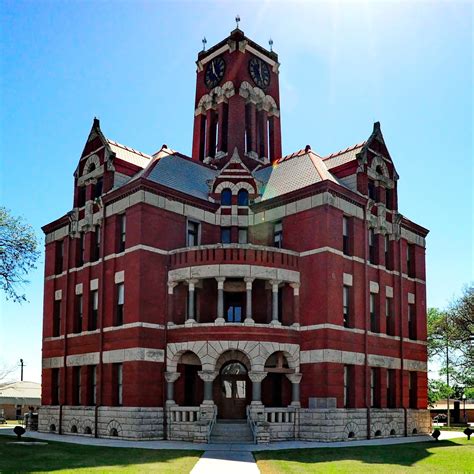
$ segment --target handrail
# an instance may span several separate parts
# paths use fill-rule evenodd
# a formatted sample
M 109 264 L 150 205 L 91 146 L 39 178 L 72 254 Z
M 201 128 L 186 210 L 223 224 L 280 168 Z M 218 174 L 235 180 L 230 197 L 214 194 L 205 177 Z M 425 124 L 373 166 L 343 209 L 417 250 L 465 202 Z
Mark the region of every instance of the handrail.
M 246 407 L 247 419 L 247 423 L 248 423 L 251 430 L 254 442 L 255 445 L 257 443 L 256 439 L 257 433 L 256 434 L 257 428 L 255 421 L 252 419 L 251 415 L 250 406 L 248 406 Z
M 216 422 L 217 412 L 217 407 L 215 406 L 214 405 L 212 418 L 209 423 L 207 431 L 206 436 L 207 443 L 211 442 L 210 441 L 211 434 L 214 426 Z

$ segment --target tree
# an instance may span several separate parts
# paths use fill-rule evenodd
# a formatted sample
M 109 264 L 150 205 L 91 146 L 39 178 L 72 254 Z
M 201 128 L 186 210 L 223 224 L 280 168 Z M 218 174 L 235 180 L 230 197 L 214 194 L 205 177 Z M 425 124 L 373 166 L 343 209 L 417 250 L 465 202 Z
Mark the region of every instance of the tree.
M 446 384 L 443 380 L 432 379 L 428 381 L 428 403 L 430 407 L 434 407 L 434 406 L 439 400 L 448 398 L 448 396 L 451 397 L 453 393 L 453 389 Z
M 0 287 L 3 291 L 7 299 L 11 299 L 16 302 L 26 301 L 26 297 L 19 288 L 20 288 L 29 281 L 25 279 L 29 271 L 36 268 L 35 263 L 39 256 L 37 239 L 33 228 L 21 218 L 12 216 L 6 208 L 0 206 Z

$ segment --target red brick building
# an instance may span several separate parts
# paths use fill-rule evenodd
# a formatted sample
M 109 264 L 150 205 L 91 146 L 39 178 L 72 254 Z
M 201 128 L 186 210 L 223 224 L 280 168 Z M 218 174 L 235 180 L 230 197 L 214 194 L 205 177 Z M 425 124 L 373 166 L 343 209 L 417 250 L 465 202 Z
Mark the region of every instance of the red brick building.
M 73 209 L 43 229 L 46 235 L 41 430 L 102 436 L 204 440 L 218 433 L 224 419 L 235 418 L 247 422 L 258 442 L 292 438 L 324 440 L 409 435 L 428 432 L 425 279 L 425 238 L 428 231 L 398 213 L 396 170 L 378 123 L 364 142 L 328 156 L 320 156 L 309 146 L 282 158 L 278 55 L 259 46 L 237 29 L 224 40 L 198 55 L 192 158 L 164 146 L 151 156 L 107 139 L 95 119 L 75 172 Z

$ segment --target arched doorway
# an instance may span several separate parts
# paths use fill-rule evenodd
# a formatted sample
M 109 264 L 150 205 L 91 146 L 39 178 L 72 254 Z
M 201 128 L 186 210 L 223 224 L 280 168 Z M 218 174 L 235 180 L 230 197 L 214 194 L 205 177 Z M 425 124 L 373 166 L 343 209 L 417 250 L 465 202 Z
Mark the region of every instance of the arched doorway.
M 291 402 L 291 383 L 286 376 L 286 374 L 295 373 L 294 369 L 289 368 L 288 362 L 284 352 L 278 351 L 269 356 L 265 364 L 265 371 L 267 375 L 262 383 L 262 401 L 265 406 L 274 407 L 283 407 L 288 406 Z
M 200 360 L 197 355 L 190 351 L 186 351 L 181 356 L 177 365 L 177 370 L 181 375 L 175 383 L 175 400 L 178 405 L 185 406 L 199 406 L 203 400 L 203 382 L 198 375 L 198 373 L 202 368 Z
M 218 417 L 222 419 L 244 419 L 246 416 L 246 407 L 250 400 L 251 387 L 247 368 L 243 363 L 237 360 L 232 360 L 227 362 L 222 366 L 214 384 L 214 399 L 218 408 Z

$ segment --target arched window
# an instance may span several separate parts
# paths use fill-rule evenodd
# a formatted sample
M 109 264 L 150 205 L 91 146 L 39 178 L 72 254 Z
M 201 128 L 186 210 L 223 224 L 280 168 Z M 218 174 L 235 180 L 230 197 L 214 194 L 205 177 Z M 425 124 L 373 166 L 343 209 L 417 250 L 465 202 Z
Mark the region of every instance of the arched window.
M 232 192 L 229 188 L 225 188 L 221 193 L 221 205 L 223 205 L 228 206 L 232 204 Z
M 245 189 L 240 189 L 238 193 L 238 199 L 237 199 L 239 207 L 240 206 L 248 206 L 249 204 L 249 194 L 247 190 Z

